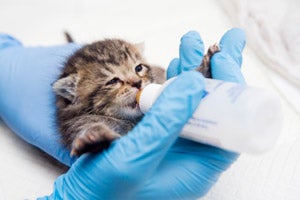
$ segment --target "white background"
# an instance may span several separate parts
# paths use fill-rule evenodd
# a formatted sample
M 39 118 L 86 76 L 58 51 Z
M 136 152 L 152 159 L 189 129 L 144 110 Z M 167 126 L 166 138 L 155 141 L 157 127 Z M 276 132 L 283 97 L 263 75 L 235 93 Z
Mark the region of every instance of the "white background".
M 131 0 L 127 1 L 91 0 L 87 1 L 79 0 L 54 0 L 50 1 L 32 0 L 0 0 L 0 31 L 12 34 L 28 46 L 37 45 L 51 45 L 60 44 L 65 42 L 62 32 L 67 29 L 79 43 L 85 43 L 108 37 L 120 37 L 133 42 L 145 42 L 145 53 L 148 60 L 166 67 L 171 59 L 177 56 L 180 37 L 189 30 L 198 30 L 207 46 L 218 41 L 224 32 L 233 26 L 241 23 L 231 21 L 224 9 L 227 1 L 196 0 L 174 1 L 170 0 L 160 1 L 156 0 L 148 1 Z M 287 84 L 284 89 L 277 85 L 284 85 L 284 80 L 280 79 L 268 66 L 265 62 L 261 62 L 249 46 L 254 46 L 251 30 L 247 30 L 247 36 L 252 45 L 247 46 L 244 52 L 243 71 L 248 84 L 267 88 L 276 92 L 281 95 L 284 108 L 285 121 L 283 131 L 276 147 L 266 154 L 257 156 L 243 155 L 224 173 L 217 183 L 203 199 L 208 200 L 300 200 L 300 125 L 299 114 L 291 102 L 300 102 L 297 98 L 290 102 L 284 91 L 289 88 Z M 61 167 L 48 160 L 40 152 L 17 137 L 0 120 L 0 200 L 31 199 L 51 193 L 54 180 L 63 172 Z M 266 7 L 265 12 L 271 12 L 271 8 Z M 235 16 L 235 11 L 230 14 Z

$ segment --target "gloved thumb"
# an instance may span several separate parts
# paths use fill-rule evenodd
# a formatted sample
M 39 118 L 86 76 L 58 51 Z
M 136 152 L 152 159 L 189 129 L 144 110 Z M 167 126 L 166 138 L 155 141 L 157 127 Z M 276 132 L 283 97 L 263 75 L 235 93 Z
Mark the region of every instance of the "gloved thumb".
M 132 173 L 129 177 L 134 177 L 134 173 L 140 178 L 139 172 L 143 171 L 143 176 L 147 178 L 147 174 L 151 174 L 151 171 L 155 169 L 168 150 L 177 138 L 182 129 L 194 112 L 198 105 L 204 94 L 204 78 L 199 72 L 193 71 L 188 72 L 184 72 L 168 85 L 158 98 L 151 109 L 144 117 L 140 123 L 130 132 L 113 145 L 109 152 L 107 152 L 111 163 L 115 163 L 115 167 L 121 167 L 122 171 L 130 169 Z M 133 166 L 132 162 L 136 163 Z

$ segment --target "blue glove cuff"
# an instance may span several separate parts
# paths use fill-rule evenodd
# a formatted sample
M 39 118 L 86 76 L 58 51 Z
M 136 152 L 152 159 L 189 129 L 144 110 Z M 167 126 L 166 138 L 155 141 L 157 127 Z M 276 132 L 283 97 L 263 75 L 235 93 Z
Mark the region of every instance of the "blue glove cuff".
M 22 46 L 22 43 L 20 41 L 13 37 L 9 35 L 2 33 L 0 33 L 0 49 L 7 48 L 5 47 L 18 46 Z

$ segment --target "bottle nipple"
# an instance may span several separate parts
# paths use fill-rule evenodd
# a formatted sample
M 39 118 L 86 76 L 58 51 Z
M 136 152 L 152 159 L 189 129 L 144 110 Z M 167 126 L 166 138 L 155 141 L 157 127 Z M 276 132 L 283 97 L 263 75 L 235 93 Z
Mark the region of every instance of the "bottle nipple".
M 136 101 L 139 105 L 140 102 L 140 99 L 142 91 L 142 89 L 141 89 L 137 92 L 136 97 Z

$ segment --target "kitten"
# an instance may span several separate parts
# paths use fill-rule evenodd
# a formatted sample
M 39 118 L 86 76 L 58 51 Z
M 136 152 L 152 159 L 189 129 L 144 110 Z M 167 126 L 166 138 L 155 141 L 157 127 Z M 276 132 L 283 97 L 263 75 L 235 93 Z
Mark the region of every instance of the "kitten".
M 143 115 L 141 112 L 135 99 L 137 92 L 148 84 L 153 83 L 162 84 L 165 80 L 165 71 L 161 68 L 148 64 L 143 57 L 141 49 L 139 45 L 135 45 L 119 39 L 108 39 L 97 42 L 84 46 L 73 54 L 66 63 L 58 80 L 52 85 L 57 97 L 57 121 L 63 144 L 71 150 L 71 155 L 81 156 L 82 153 L 100 151 L 108 147 L 110 143 L 128 132 L 139 122 Z M 206 77 L 210 77 L 209 59 L 217 49 L 210 48 L 209 52 L 204 58 L 202 64 L 197 70 L 203 73 Z M 71 37 L 67 40 L 72 41 Z
M 57 95 L 57 120 L 61 135 L 63 144 L 67 146 L 71 151 L 71 155 L 80 155 L 86 152 L 99 151 L 107 147 L 111 141 L 122 136 L 132 129 L 137 122 L 141 119 L 142 115 L 136 102 L 135 97 L 138 91 L 150 83 L 163 83 L 165 80 L 165 73 L 163 69 L 148 64 L 143 57 L 139 46 L 117 39 L 109 39 L 86 45 L 74 53 L 67 61 L 59 78 L 53 85 L 54 90 Z

